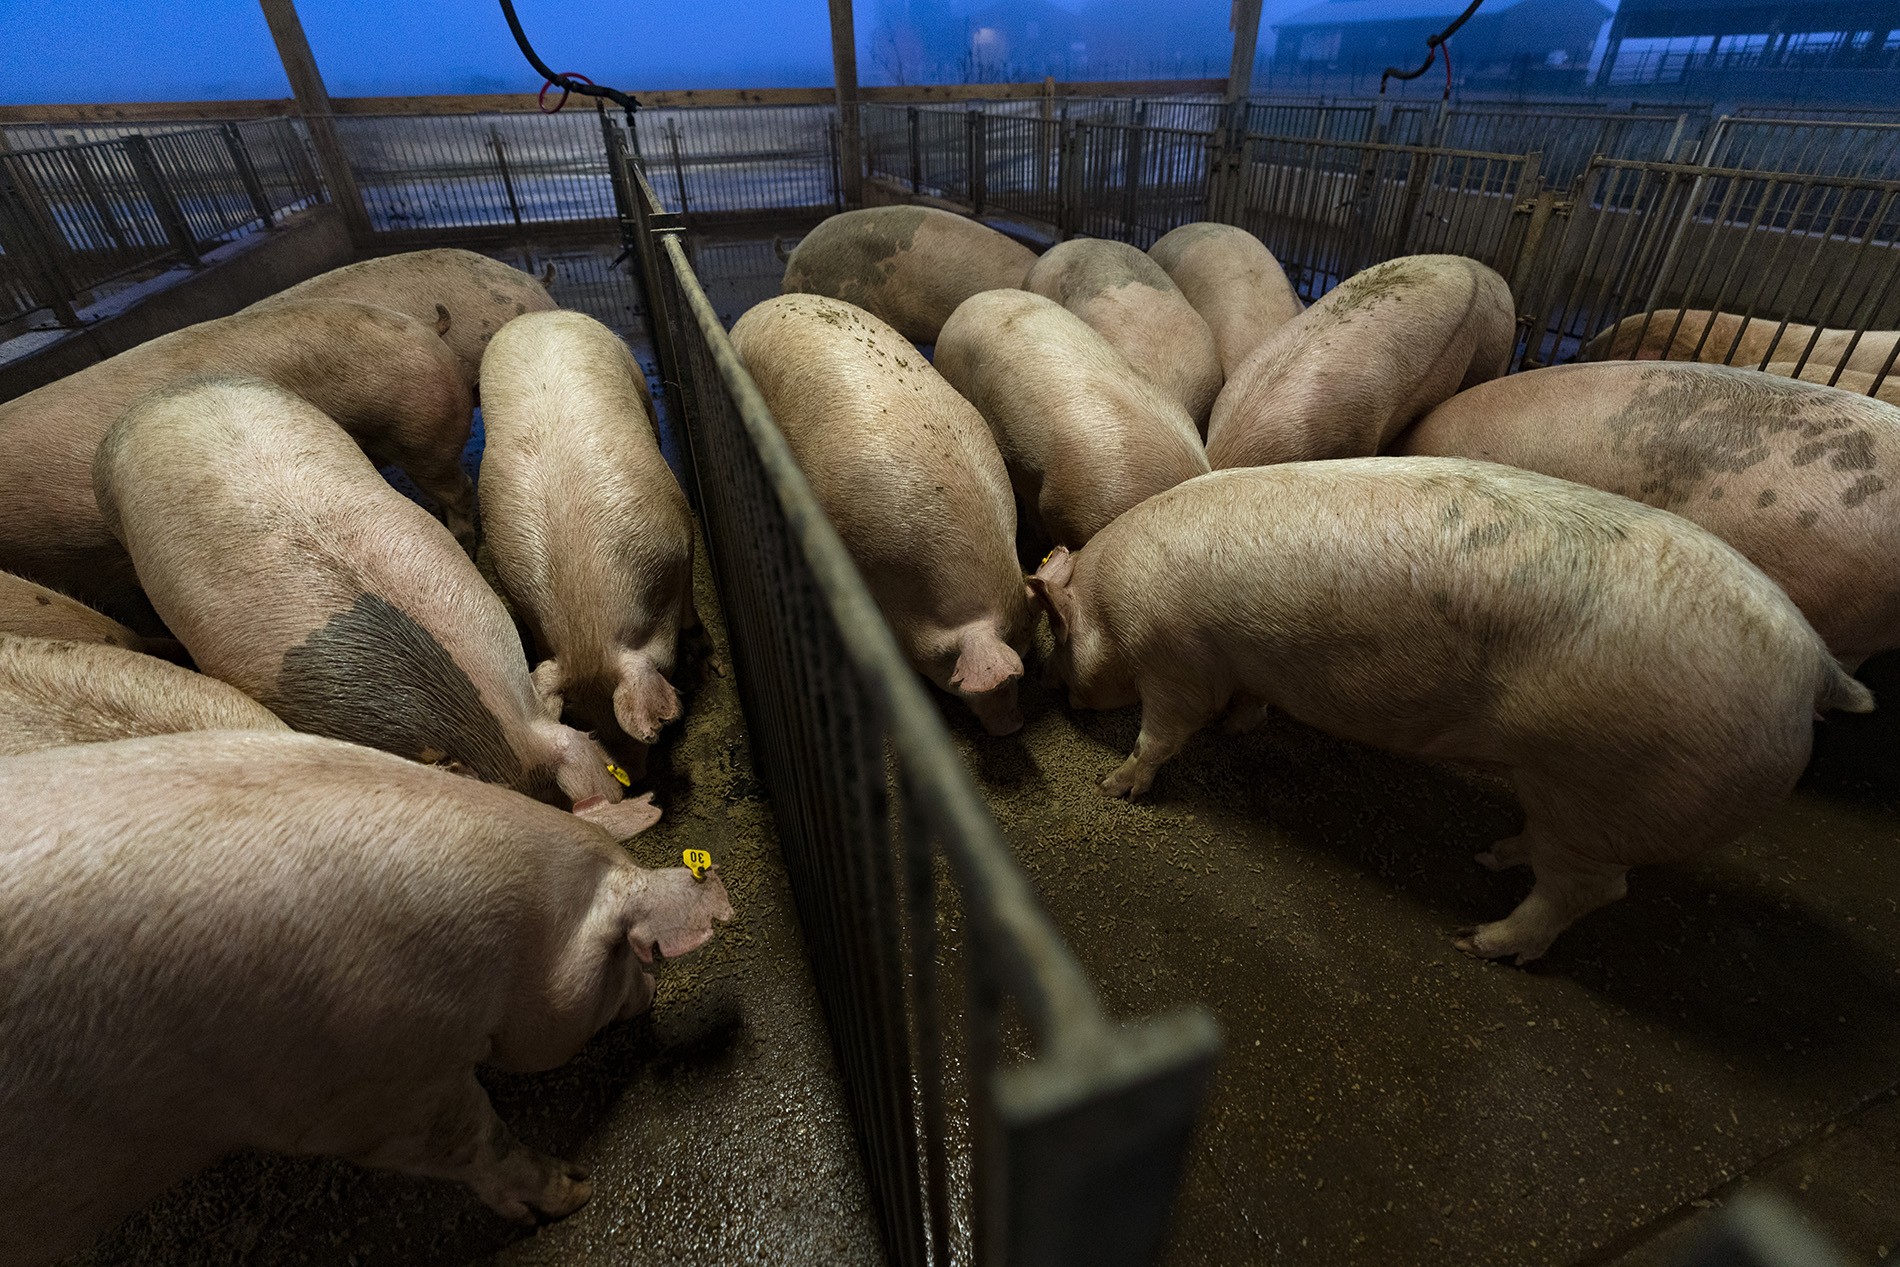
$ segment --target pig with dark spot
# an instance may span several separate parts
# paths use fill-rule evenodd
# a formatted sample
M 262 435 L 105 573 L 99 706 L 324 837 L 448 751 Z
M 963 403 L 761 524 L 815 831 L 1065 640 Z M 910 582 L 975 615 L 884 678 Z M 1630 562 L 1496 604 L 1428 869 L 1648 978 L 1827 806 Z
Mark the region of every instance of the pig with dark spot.
M 366 260 L 323 273 L 252 306 L 253 310 L 282 302 L 317 298 L 344 299 L 376 304 L 403 313 L 420 322 L 445 324 L 442 337 L 455 357 L 464 383 L 471 392 L 477 390 L 484 350 L 501 327 L 519 314 L 552 310 L 557 307 L 542 281 L 496 259 L 465 249 L 440 248 L 403 253 Z
M 120 646 L 0 634 L 0 756 L 12 756 L 45 748 L 199 730 L 286 729 L 282 721 L 235 687 L 196 672 Z
M 1509 287 L 1497 273 L 1475 260 L 1453 255 L 1422 255 L 1393 259 L 1355 274 L 1282 328 L 1257 349 L 1221 392 L 1208 430 L 1208 457 L 1215 469 L 1376 454 L 1413 421 L 1456 392 L 1503 374 L 1515 341 L 1515 320 Z
M 915 343 L 934 344 L 943 323 L 967 297 L 986 290 L 1021 287 L 1036 257 L 1027 247 L 977 221 L 939 209 L 913 206 L 891 206 L 852 210 L 829 217 L 806 235 L 790 253 L 781 289 L 784 294 L 809 293 L 843 300 L 873 314 Z
M 0 1042 L 0 1263 L 49 1264 L 70 1255 L 174 1183 L 240 1148 L 343 1157 L 358 1164 L 464 1183 L 498 1215 L 524 1223 L 571 1214 L 592 1195 L 584 1169 L 522 1145 L 495 1112 L 476 1069 L 547 1070 L 568 1061 L 605 1024 L 649 1010 L 656 990 L 650 962 L 692 952 L 733 912 L 719 875 L 639 868 L 600 828 L 504 790 L 313 735 L 209 731 L 48 750 L 0 763 Z
M 1687 858 L 1740 836 L 1792 789 L 1808 758 L 1816 710 L 1870 710 L 1870 694 L 1845 673 L 1787 595 L 1730 547 L 1683 519 L 1594 489 L 1486 463 L 1436 458 L 1364 458 L 1222 471 L 1182 484 L 1131 509 L 1078 552 L 1056 551 L 1029 582 L 1055 629 L 1054 673 L 1078 708 L 1142 707 L 1135 752 L 1101 786 L 1110 794 L 1140 794 L 1189 737 L 1232 705 L 1243 728 L 1272 707 L 1336 736 L 1421 757 L 1469 763 L 1508 773 L 1526 812 L 1523 832 L 1478 856 L 1485 866 L 1531 865 L 1533 891 L 1507 918 L 1472 929 L 1458 944 L 1475 955 L 1535 960 L 1574 920 L 1623 895 L 1630 866 Z
M 532 673 L 535 686 L 555 715 L 565 708 L 596 734 L 615 728 L 642 744 L 651 744 L 682 709 L 672 682 L 680 632 L 696 623 L 692 599 L 693 520 L 688 503 L 659 449 L 657 424 L 645 375 L 617 334 L 580 312 L 553 312 L 517 317 L 492 340 L 482 371 L 486 447 L 479 481 L 486 540 L 502 587 L 530 628 L 541 660 Z
M 61 593 L 9 573 L 0 572 L 0 632 L 33 637 L 110 645 L 145 652 L 147 640 L 130 628 Z
M 1598 333 L 1582 349 L 1583 360 L 1657 360 L 1688 361 L 1756 368 L 1780 362 L 1792 364 L 1807 359 L 1804 368 L 1823 367 L 1830 372 L 1845 361 L 1848 369 L 1871 374 L 1879 372 L 1893 353 L 1900 331 L 1866 331 L 1856 340 L 1855 330 L 1823 328 L 1767 317 L 1747 317 L 1733 313 L 1712 314 L 1709 310 L 1659 309 L 1650 314 L 1635 313 Z
M 129 558 L 102 519 L 92 493 L 91 468 L 100 440 L 114 420 L 145 395 L 203 376 L 238 374 L 265 380 L 302 397 L 342 426 L 377 464 L 401 466 L 440 507 L 450 528 L 468 550 L 474 547 L 474 488 L 459 461 L 472 424 L 472 401 L 449 351 L 433 328 L 388 309 L 346 300 L 287 302 L 207 322 L 157 338 L 0 406 L 0 566 L 72 594 L 124 620 L 142 610 Z
M 1210 327 L 1158 263 L 1130 244 L 1096 239 L 1079 238 L 1058 244 L 1036 261 L 1023 286 L 1058 303 L 1088 323 L 1147 378 L 1175 399 L 1203 431 L 1223 380 L 1220 352 Z
M 1900 644 L 1900 409 L 1864 396 L 1744 369 L 1688 364 L 1609 362 L 1547 368 L 1502 378 L 1452 397 L 1399 439 L 1395 452 L 1460 457 L 1503 463 L 1608 490 L 1683 516 L 1727 541 L 1784 588 L 1835 654 L 1851 664 Z
M 1254 235 L 1239 227 L 1213 222 L 1195 222 L 1175 228 L 1154 243 L 1147 253 L 1162 267 L 1209 326 L 1217 345 L 1224 374 L 1231 378 L 1246 360 L 1270 335 L 1302 312 L 1304 306 L 1275 258 Z
M 1209 470 L 1198 432 L 1182 406 L 1141 374 L 1089 325 L 1055 302 L 1026 290 L 998 290 L 971 297 L 947 321 L 935 349 L 934 366 L 988 421 L 1019 498 L 1025 523 L 1039 552 L 1056 543 L 1078 547 L 1132 504 Z
M 732 329 L 733 346 L 762 393 L 821 504 L 843 540 L 910 662 L 932 683 L 964 701 L 991 734 L 1010 734 L 1022 725 L 1016 694 L 1032 626 L 1015 551 L 1015 509 L 1008 473 L 985 421 L 899 333 L 864 310 L 818 295 L 785 295 L 755 306 Z
M 388 485 L 336 425 L 301 399 L 256 380 L 209 380 L 146 398 L 122 416 L 100 446 L 94 478 L 100 510 L 129 551 L 152 604 L 204 672 L 242 689 L 297 729 L 376 747 L 425 763 L 439 763 L 573 809 L 628 837 L 658 819 L 649 797 L 623 801 L 623 784 L 596 742 L 546 716 L 535 693 L 519 636 L 505 608 L 444 528 Z

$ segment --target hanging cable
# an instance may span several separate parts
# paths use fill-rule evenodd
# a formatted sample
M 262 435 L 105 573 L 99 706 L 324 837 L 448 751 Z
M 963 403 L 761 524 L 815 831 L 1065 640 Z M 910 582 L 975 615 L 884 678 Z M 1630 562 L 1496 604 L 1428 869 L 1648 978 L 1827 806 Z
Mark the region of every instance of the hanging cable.
M 548 87 L 557 87 L 563 91 L 562 105 L 567 93 L 608 99 L 622 107 L 630 127 L 639 104 L 633 96 L 613 88 L 594 84 L 584 76 L 564 74 L 552 70 L 533 49 L 516 14 L 512 0 L 498 0 L 515 41 L 529 63 L 546 80 L 542 92 L 544 97 Z
M 1449 99 L 1451 88 L 1451 71 L 1449 49 L 1445 42 L 1455 33 L 1477 12 L 1483 0 L 1472 0 L 1463 12 L 1443 30 L 1427 38 L 1428 54 L 1424 61 L 1415 69 L 1408 71 L 1388 66 L 1382 73 L 1379 93 L 1384 94 L 1388 79 L 1412 80 L 1420 77 L 1433 65 L 1442 46 L 1445 50 L 1447 82 L 1444 96 Z

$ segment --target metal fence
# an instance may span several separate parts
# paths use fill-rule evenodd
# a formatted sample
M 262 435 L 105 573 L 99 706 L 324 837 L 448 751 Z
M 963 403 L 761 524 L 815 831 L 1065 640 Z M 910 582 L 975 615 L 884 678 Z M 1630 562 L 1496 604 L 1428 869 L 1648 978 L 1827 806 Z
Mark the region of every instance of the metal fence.
M 1708 142 L 1700 151 L 1699 160 L 1711 166 L 1877 179 L 1900 179 L 1900 121 L 1735 117 L 1723 116 L 1711 126 Z
M 684 414 L 697 504 L 703 519 L 756 762 L 771 788 L 781 842 L 891 1262 L 907 1267 L 963 1261 L 1083 1266 L 1152 1263 L 1160 1252 L 1194 1117 L 1208 1085 L 1217 1042 L 1211 1019 L 1194 1009 L 1136 1026 L 1111 1025 L 1088 981 L 1036 903 L 918 676 L 909 666 L 731 345 L 693 270 L 677 216 L 665 212 L 637 163 L 627 162 L 621 184 L 671 405 Z M 957 910 L 962 923 L 960 969 L 967 1097 L 956 1093 L 937 931 L 940 906 Z M 1004 1006 L 1020 1010 L 1034 1056 L 1005 1065 Z M 940 864 L 954 888 L 939 901 Z M 951 1138 L 969 1138 L 967 1163 Z
M 61 325 L 78 326 L 79 311 L 108 284 L 145 271 L 180 263 L 196 266 L 214 246 L 272 224 L 279 214 L 320 201 L 324 194 L 297 130 L 287 120 L 264 120 L 153 134 L 132 132 L 113 140 L 0 152 L 0 322 L 11 322 L 45 310 Z

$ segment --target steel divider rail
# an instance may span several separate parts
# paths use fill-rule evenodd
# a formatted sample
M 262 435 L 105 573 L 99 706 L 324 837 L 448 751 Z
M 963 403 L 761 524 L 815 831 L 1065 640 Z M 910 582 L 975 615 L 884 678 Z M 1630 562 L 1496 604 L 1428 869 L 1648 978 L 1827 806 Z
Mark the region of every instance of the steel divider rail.
M 1219 1039 L 1212 1019 L 1197 1007 L 1122 1026 L 1104 1016 L 1096 992 L 1036 901 L 918 676 L 909 665 L 734 350 L 689 261 L 679 217 L 664 211 L 639 165 L 625 157 L 620 183 L 633 200 L 634 246 L 671 399 L 683 414 L 695 495 L 718 588 L 754 760 L 769 788 L 787 868 L 890 1260 L 904 1267 L 991 1264 L 1109 1267 L 1153 1263 L 1160 1255 L 1193 1124 L 1208 1087 Z M 959 913 L 963 941 L 944 960 L 961 969 L 967 1109 L 944 1051 L 948 1003 L 939 987 L 938 906 Z M 1007 1004 L 1019 1013 L 1034 1055 L 1008 1063 L 1005 1018 Z M 968 1173 L 952 1173 L 952 1135 L 970 1140 Z M 952 902 L 936 900 L 938 863 L 953 881 Z

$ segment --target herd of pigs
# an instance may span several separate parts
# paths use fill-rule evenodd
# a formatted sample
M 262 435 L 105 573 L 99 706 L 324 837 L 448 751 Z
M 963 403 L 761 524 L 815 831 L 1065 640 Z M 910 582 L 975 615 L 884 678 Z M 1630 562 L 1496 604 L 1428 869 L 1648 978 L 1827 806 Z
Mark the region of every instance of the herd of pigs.
M 682 714 L 674 679 L 692 608 L 692 513 L 661 455 L 647 381 L 613 331 L 554 304 L 540 281 L 474 253 L 439 249 L 359 263 L 122 354 L 0 407 L 0 1227 L 0 1265 L 53 1262 L 182 1176 L 241 1146 L 320 1154 L 460 1181 L 509 1218 L 560 1217 L 590 1195 L 584 1171 L 515 1142 L 475 1078 L 479 1064 L 542 1070 L 568 1059 L 598 1027 L 651 1005 L 653 957 L 688 953 L 733 913 L 716 871 L 643 871 L 616 845 L 660 816 L 631 786 L 662 727 Z M 1271 254 L 1246 231 L 1211 223 L 1179 227 L 1148 250 L 1082 238 L 1036 253 L 980 223 L 926 207 L 883 207 L 835 215 L 791 251 L 782 293 L 745 313 L 731 338 L 911 663 L 997 735 L 1022 726 L 1016 690 L 1042 617 L 1054 641 L 1046 670 L 1080 710 L 1141 706 L 1135 750 L 1100 788 L 1138 796 L 1198 729 L 1256 725 L 1271 707 L 1349 740 L 1503 773 L 1522 799 L 1525 829 L 1477 856 L 1486 867 L 1531 866 L 1530 896 L 1457 942 L 1476 956 L 1536 959 L 1571 922 L 1622 895 L 1629 866 L 1684 858 L 1739 836 L 1794 787 L 1819 713 L 1873 707 L 1851 669 L 1900 641 L 1900 408 L 1810 380 L 1878 373 L 1897 336 L 1761 329 L 1705 313 L 1661 313 L 1603 332 L 1584 363 L 1504 376 L 1517 328 L 1506 281 L 1473 259 L 1433 254 L 1385 261 L 1304 307 Z M 460 463 L 478 400 L 485 434 L 478 489 Z M 377 468 L 404 469 L 440 516 L 398 494 Z

